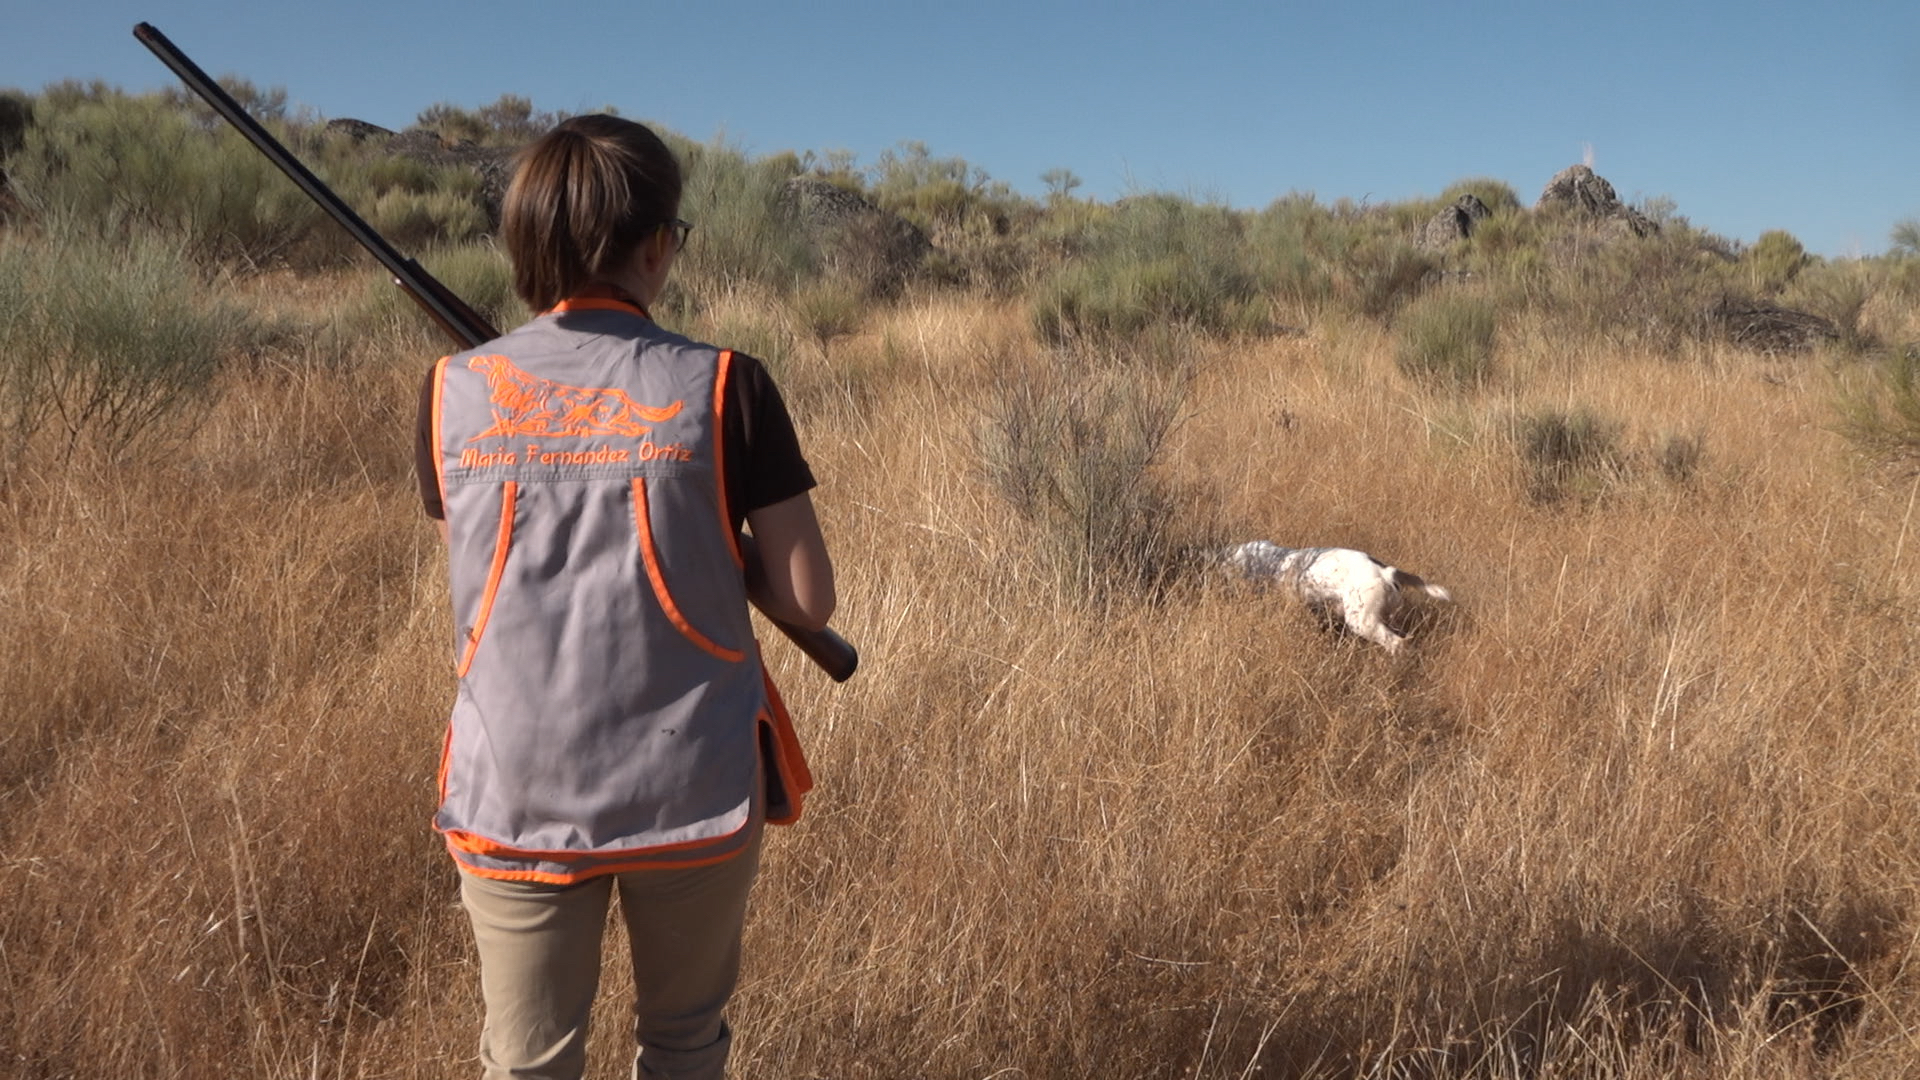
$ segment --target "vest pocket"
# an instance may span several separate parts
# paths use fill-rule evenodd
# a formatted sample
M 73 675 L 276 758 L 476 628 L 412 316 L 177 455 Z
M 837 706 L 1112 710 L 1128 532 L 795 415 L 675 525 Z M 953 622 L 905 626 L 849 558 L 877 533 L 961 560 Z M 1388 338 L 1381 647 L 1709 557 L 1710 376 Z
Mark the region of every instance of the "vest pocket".
M 654 541 L 644 477 L 635 477 L 631 481 L 637 539 L 649 581 L 659 604 L 671 623 L 692 643 L 714 656 L 729 662 L 741 662 L 745 657 L 744 651 L 721 646 L 692 625 L 679 608 L 670 591 Z
M 456 670 L 457 677 L 465 677 L 470 668 L 485 630 L 500 583 L 511 544 L 518 482 L 508 480 L 502 486 L 500 523 L 494 551 L 484 589 L 473 623 L 467 632 L 467 641 Z

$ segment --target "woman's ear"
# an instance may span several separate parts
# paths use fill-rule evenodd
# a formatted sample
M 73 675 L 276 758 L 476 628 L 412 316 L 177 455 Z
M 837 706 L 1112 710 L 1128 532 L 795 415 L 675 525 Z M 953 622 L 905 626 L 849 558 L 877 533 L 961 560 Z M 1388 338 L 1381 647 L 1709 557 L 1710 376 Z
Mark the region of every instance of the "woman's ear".
M 652 233 L 638 247 L 636 260 L 643 272 L 650 274 L 657 272 L 672 253 L 673 242 L 670 230 L 662 229 Z

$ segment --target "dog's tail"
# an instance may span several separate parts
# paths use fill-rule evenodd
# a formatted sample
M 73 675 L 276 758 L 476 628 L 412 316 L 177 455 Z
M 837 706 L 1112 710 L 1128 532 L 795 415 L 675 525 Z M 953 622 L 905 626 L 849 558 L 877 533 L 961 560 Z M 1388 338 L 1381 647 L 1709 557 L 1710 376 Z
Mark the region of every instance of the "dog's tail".
M 1453 598 L 1448 590 L 1441 586 L 1430 584 L 1417 575 L 1394 567 L 1389 567 L 1388 572 L 1391 580 L 1396 588 L 1420 592 L 1433 599 L 1450 603 Z

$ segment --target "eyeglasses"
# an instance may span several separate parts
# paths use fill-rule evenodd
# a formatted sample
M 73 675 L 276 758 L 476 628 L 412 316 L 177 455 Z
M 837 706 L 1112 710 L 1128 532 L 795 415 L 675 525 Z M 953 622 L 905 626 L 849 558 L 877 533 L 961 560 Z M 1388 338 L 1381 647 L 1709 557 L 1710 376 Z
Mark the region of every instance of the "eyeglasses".
M 672 231 L 674 242 L 674 248 L 676 252 L 683 250 L 693 227 L 692 223 L 676 218 L 662 227 Z

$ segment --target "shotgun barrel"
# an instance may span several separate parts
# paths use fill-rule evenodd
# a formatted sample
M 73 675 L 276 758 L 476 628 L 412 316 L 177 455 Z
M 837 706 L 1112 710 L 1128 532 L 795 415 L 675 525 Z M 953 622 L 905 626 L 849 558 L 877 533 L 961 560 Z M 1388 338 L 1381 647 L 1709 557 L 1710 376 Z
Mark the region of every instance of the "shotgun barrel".
M 191 89 L 297 185 L 385 267 L 399 286 L 464 349 L 471 349 L 498 336 L 498 331 L 482 316 L 411 258 L 404 257 L 263 127 L 246 110 L 155 27 L 141 21 L 132 33 Z M 846 682 L 858 668 L 858 654 L 853 645 L 832 629 L 806 630 L 769 617 L 769 621 L 835 681 Z

